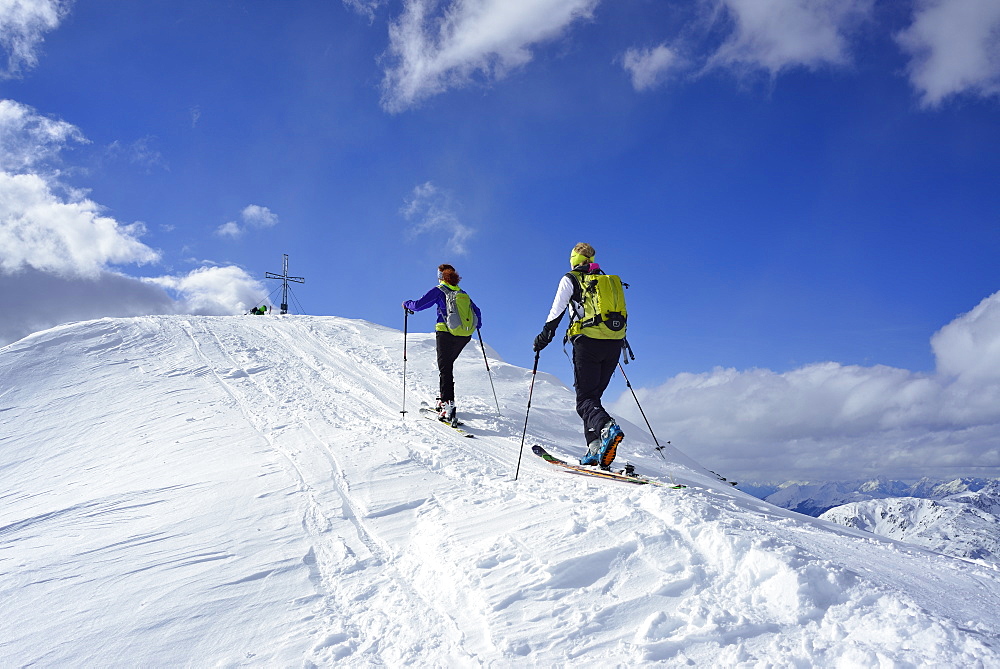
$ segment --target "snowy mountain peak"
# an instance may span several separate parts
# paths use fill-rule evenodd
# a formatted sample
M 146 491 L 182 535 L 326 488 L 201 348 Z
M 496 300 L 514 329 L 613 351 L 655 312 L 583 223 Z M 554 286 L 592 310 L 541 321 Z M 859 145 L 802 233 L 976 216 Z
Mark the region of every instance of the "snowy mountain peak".
M 173 666 L 177 665 L 340 666 L 874 665 L 1000 666 L 1000 577 L 997 570 L 792 513 L 734 490 L 676 450 L 659 459 L 647 434 L 627 422 L 619 457 L 652 477 L 686 483 L 685 490 L 623 484 L 567 474 L 525 452 L 515 479 L 531 372 L 493 358 L 490 364 L 502 413 L 498 416 L 480 350 L 471 344 L 455 365 L 460 414 L 475 439 L 466 439 L 417 410 L 436 388 L 433 334 L 408 334 L 407 411 L 402 407 L 402 332 L 341 317 L 247 317 L 106 318 L 47 330 L 0 349 L 0 484 L 4 501 L 0 509 L 0 656 L 11 666 Z M 525 441 L 569 458 L 583 451 L 572 392 L 554 377 L 537 374 Z

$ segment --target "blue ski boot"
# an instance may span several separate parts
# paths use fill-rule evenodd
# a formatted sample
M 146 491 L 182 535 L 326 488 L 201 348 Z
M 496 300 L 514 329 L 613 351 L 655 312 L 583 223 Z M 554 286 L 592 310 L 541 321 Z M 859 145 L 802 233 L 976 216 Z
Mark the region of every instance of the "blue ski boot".
M 604 427 L 601 432 L 601 449 L 598 457 L 600 469 L 608 470 L 615 458 L 618 445 L 624 437 L 624 433 L 612 419 Z
M 602 446 L 601 439 L 595 439 L 588 444 L 588 453 L 579 461 L 581 465 L 588 466 L 599 466 L 599 454 Z

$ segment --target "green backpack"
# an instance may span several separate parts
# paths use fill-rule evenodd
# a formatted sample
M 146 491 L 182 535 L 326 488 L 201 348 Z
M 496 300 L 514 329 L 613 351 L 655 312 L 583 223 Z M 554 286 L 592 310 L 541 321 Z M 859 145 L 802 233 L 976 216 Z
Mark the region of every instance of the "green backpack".
M 478 326 L 478 320 L 471 304 L 471 297 L 463 290 L 459 289 L 453 290 L 442 285 L 438 288 L 444 293 L 446 306 L 443 325 L 445 330 L 456 336 L 471 336 L 476 330 Z
M 583 308 L 584 315 L 581 319 L 571 323 L 567 332 L 567 338 L 580 334 L 595 339 L 624 339 L 626 335 L 627 309 L 625 304 L 624 289 L 629 284 L 623 284 L 619 276 L 600 273 L 586 274 L 576 271 L 572 271 L 566 274 L 574 280 L 574 292 L 572 301 Z

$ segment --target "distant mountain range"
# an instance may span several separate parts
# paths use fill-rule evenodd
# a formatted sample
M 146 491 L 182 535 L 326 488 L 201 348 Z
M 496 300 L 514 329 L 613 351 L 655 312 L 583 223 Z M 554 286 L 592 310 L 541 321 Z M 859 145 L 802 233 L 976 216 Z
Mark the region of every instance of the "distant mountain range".
M 740 483 L 739 488 L 745 492 L 778 506 L 807 515 L 818 517 L 828 510 L 841 505 L 879 499 L 908 497 L 926 499 L 941 499 L 965 492 L 977 492 L 999 479 L 975 478 L 959 478 L 947 481 L 924 478 L 912 484 L 883 477 L 868 480 L 815 483 L 790 482 L 779 484 Z
M 967 491 L 940 499 L 932 499 L 909 497 L 880 499 L 852 503 L 836 507 L 822 514 L 820 518 L 928 548 L 947 555 L 990 562 L 1000 564 L 1000 481 L 995 480 L 977 492 Z
M 880 477 L 874 480 L 817 484 L 741 485 L 741 489 L 778 506 L 890 538 L 918 545 L 947 555 L 1000 564 L 1000 479 L 961 478 L 948 481 L 921 480 L 913 485 Z

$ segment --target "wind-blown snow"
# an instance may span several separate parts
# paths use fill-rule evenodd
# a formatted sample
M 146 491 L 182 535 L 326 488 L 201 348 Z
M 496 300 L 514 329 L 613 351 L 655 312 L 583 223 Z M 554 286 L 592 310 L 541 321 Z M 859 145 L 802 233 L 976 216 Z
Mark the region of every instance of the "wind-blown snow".
M 107 318 L 43 331 L 0 350 L 0 659 L 5 666 L 374 665 L 462 666 L 712 664 L 998 666 L 1000 656 L 1000 571 L 783 510 L 731 488 L 676 451 L 657 457 L 651 437 L 625 422 L 626 441 L 618 455 L 654 477 L 687 483 L 687 490 L 623 484 L 569 475 L 532 456 L 527 448 L 514 481 L 531 373 L 488 354 L 503 416 L 498 418 L 480 347 L 470 344 L 456 365 L 459 407 L 476 439 L 467 439 L 416 411 L 419 400 L 433 398 L 436 381 L 432 334 L 410 334 L 407 349 L 407 415 L 402 418 L 403 333 L 363 322 L 330 317 L 244 317 Z M 569 457 L 580 455 L 581 436 L 571 390 L 541 372 L 534 385 L 527 440 Z

